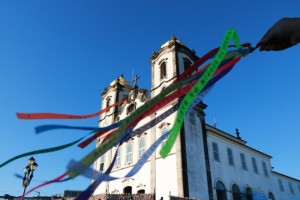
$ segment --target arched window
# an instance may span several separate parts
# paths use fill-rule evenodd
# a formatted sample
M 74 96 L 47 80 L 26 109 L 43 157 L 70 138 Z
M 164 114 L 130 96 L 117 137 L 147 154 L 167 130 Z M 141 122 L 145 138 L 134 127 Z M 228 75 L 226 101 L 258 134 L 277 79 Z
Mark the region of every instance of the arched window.
M 145 190 L 143 189 L 139 190 L 138 189 L 137 194 L 145 194 Z
M 127 108 L 127 115 L 131 114 L 136 108 L 136 107 L 135 103 L 130 104 Z
M 166 62 L 162 62 L 160 66 L 160 77 L 161 79 L 167 77 L 167 71 L 166 66 Z
M 269 192 L 268 198 L 271 200 L 275 200 L 275 198 L 273 194 L 271 193 L 273 192 Z
M 124 188 L 123 191 L 124 194 L 132 194 L 132 187 L 130 186 L 128 186 Z
M 184 72 L 190 65 L 191 67 L 191 63 L 192 64 L 190 60 L 186 58 L 184 58 Z
M 132 164 L 132 141 L 130 141 L 127 143 L 126 152 L 126 165 L 128 165 Z
M 111 98 L 108 98 L 106 101 L 106 108 L 110 106 L 111 102 Z M 109 109 L 105 112 L 109 112 L 110 109 Z
M 253 200 L 252 193 L 252 192 L 251 188 L 247 187 L 245 191 L 246 199 L 247 200 Z
M 216 190 L 217 200 L 227 200 L 226 191 L 224 184 L 220 181 L 217 181 L 216 186 Z
M 104 168 L 105 154 L 103 154 L 100 158 L 100 163 L 99 170 L 101 173 L 104 169 Z
M 138 144 L 139 142 L 139 158 L 141 158 L 145 151 L 145 145 L 146 141 L 145 143 L 145 137 L 143 136 L 142 135 L 139 139 Z
M 241 200 L 241 196 L 240 191 L 237 185 L 235 184 L 233 184 L 232 187 L 232 199 L 235 200 Z

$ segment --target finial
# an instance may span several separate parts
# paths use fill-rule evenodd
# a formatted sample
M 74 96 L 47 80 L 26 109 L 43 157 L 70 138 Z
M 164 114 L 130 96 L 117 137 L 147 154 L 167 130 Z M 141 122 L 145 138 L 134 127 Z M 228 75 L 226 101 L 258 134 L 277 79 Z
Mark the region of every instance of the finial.
M 174 34 L 172 34 L 171 39 L 172 40 L 177 40 L 177 39 Z
M 120 77 L 123 78 L 124 78 L 123 73 L 121 73 Z
M 236 127 L 236 131 L 237 139 L 240 139 L 241 141 L 241 137 L 239 136 L 240 134 L 238 129 Z
M 214 123 L 213 125 L 216 129 L 217 122 L 216 124 L 216 119 L 214 117 Z

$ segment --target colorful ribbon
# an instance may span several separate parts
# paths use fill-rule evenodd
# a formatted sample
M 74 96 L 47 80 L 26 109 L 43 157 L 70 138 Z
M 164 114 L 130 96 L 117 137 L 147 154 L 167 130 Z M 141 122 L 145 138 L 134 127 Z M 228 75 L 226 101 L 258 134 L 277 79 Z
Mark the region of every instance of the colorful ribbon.
M 173 128 L 171 129 L 170 136 L 163 147 L 160 152 L 161 156 L 165 158 L 171 150 L 180 131 L 187 110 L 189 106 L 203 89 L 213 75 L 224 58 L 228 49 L 230 40 L 233 39 L 235 44 L 237 48 L 242 48 L 242 47 L 239 42 L 236 31 L 234 30 L 228 30 L 225 35 L 221 44 L 221 46 L 218 52 L 211 63 L 192 90 L 185 96 L 179 108 Z
M 73 115 L 69 114 L 51 113 L 16 113 L 18 118 L 21 119 L 27 120 L 44 119 L 84 119 L 98 116 L 104 112 L 108 111 L 111 108 L 119 105 L 125 102 L 127 100 L 124 100 L 117 102 L 95 113 L 87 115 Z
M 90 157 L 86 157 L 83 159 L 90 159 L 90 164 L 109 149 L 112 146 L 117 143 L 119 137 L 120 139 L 121 137 L 121 135 L 118 136 L 117 137 L 115 132 L 114 132 L 110 134 L 110 139 L 106 141 L 103 141 L 102 145 L 99 146 L 88 155 Z M 159 109 L 164 106 L 167 101 L 169 103 L 174 97 L 172 96 L 179 97 L 175 94 L 180 95 L 178 94 L 182 95 L 186 93 L 191 87 L 185 86 L 186 91 L 180 94 L 179 92 L 175 93 L 170 95 L 160 102 L 153 107 L 145 113 L 146 115 L 150 114 L 149 112 L 154 110 Z M 240 59 L 238 58 L 234 59 L 233 59 L 229 62 L 228 62 L 224 65 L 222 70 L 224 70 L 228 68 L 234 64 Z M 77 176 L 79 174 L 68 171 L 69 176 L 72 177 L 72 178 Z M 143 116 L 142 114 L 140 117 L 135 120 L 136 121 L 140 120 L 141 116 Z M 192 77 L 188 79 L 191 80 L 195 77 Z M 220 69 L 220 71 L 218 73 L 222 71 Z M 218 80 L 220 79 L 216 79 L 216 81 Z M 89 163 L 88 165 L 85 166 L 89 166 Z
M 95 179 L 95 181 L 76 199 L 88 199 L 88 198 L 100 184 L 104 181 L 110 181 L 122 178 L 131 177 L 137 173 L 141 169 L 144 164 L 150 157 L 157 148 L 162 141 L 168 137 L 169 133 L 168 132 L 164 134 L 159 138 L 159 139 L 154 142 L 151 146 L 142 156 L 139 160 L 127 174 L 123 177 L 115 177 L 109 176 L 109 173 L 105 172 L 106 173 L 102 173 L 92 169 L 91 168 L 84 165 L 79 162 L 72 160 L 69 162 L 68 167 L 71 171 L 75 171 L 74 172 L 91 179 Z M 109 169 L 113 168 L 115 157 L 113 161 L 110 165 L 108 169 Z M 73 167 L 76 166 L 76 168 Z
M 160 152 L 162 157 L 166 157 L 170 151 L 181 129 L 184 118 L 187 112 L 203 99 L 204 96 L 210 91 L 214 84 L 229 72 L 235 64 L 239 61 L 241 57 L 246 56 L 254 50 L 249 44 L 240 45 L 236 30 L 228 30 L 225 35 L 220 47 L 212 50 L 197 61 L 183 73 L 176 78 L 173 83 L 166 88 L 158 95 L 153 98 L 140 107 L 128 117 L 121 121 L 110 126 L 104 127 L 84 127 L 57 125 L 47 125 L 36 127 L 36 133 L 40 133 L 46 131 L 54 129 L 68 129 L 91 130 L 94 135 L 78 145 L 83 148 L 96 138 L 106 133 L 106 135 L 101 144 L 78 162 L 75 161 L 70 163 L 64 176 L 68 174 L 71 179 L 80 174 L 84 175 L 90 178 L 96 174 L 96 181 L 82 194 L 80 198 L 88 198 L 94 190 L 103 180 L 107 181 L 117 177 L 108 176 L 112 168 L 116 155 L 111 165 L 104 174 L 99 173 L 89 168 L 90 164 L 114 145 L 120 145 L 129 138 L 145 131 L 151 128 L 171 114 L 178 110 L 176 119 L 170 133 L 169 138 Z M 50 113 L 16 113 L 20 119 L 82 119 L 97 116 L 108 110 L 125 102 L 124 99 L 96 113 L 88 115 L 74 115 Z M 140 121 L 183 95 L 185 95 L 180 104 L 175 105 L 167 111 L 141 127 L 133 131 L 134 128 Z M 161 137 L 151 146 L 143 156 L 139 161 L 125 177 L 133 176 L 139 170 L 156 148 L 161 141 Z M 0 167 L 18 158 L 39 153 L 45 153 L 66 148 L 82 140 L 83 138 L 68 144 L 53 148 L 35 151 L 19 155 L 1 164 Z M 231 38 L 238 49 L 231 51 L 227 51 Z M 44 183 L 44 185 L 59 181 L 64 181 L 62 175 L 51 181 Z M 213 57 L 212 61 L 208 66 L 200 68 L 197 72 L 198 67 Z
M 37 150 L 21 154 L 10 159 L 6 161 L 1 164 L 0 163 L 0 168 L 13 161 L 20 158 L 27 156 L 39 154 L 52 152 L 61 150 L 69 147 L 75 144 L 84 138 L 85 137 L 83 137 L 79 139 L 67 144 L 55 147 L 45 149 Z

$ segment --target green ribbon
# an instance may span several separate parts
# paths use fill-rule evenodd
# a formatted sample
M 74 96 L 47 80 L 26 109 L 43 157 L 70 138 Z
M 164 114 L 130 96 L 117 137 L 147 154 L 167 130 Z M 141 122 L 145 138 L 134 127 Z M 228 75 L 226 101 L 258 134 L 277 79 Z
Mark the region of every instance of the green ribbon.
M 0 168 L 13 161 L 20 158 L 27 156 L 39 154 L 52 152 L 61 150 L 71 146 L 75 144 L 84 138 L 85 137 L 83 137 L 79 139 L 70 143 L 63 145 L 59 146 L 46 149 L 37 150 L 21 154 L 10 159 L 6 161 L 1 164 L 0 163 Z
M 203 89 L 215 72 L 220 64 L 223 60 L 227 52 L 228 47 L 231 39 L 233 39 L 235 46 L 239 48 L 243 48 L 240 44 L 236 30 L 228 30 L 225 35 L 222 41 L 221 46 L 215 57 L 206 70 L 202 76 L 198 81 L 196 84 L 184 98 L 178 110 L 176 118 L 175 123 L 172 129 L 171 129 L 169 137 L 160 152 L 160 155 L 164 158 L 168 155 L 171 150 L 180 131 L 188 108 L 189 108 L 189 106 L 195 99 Z
M 126 129 L 131 124 L 146 112 L 154 105 L 160 101 L 173 91 L 181 87 L 189 82 L 194 77 L 191 77 L 175 83 L 171 85 L 166 88 L 159 94 L 139 108 L 124 120 L 114 134 L 109 139 L 105 141 L 99 146 L 79 161 L 82 164 L 88 166 L 92 164 L 96 159 L 112 147 L 118 140 Z M 217 63 L 217 61 L 222 62 L 223 58 L 226 53 L 229 43 L 229 42 L 232 37 L 234 38 L 234 42 L 237 47 L 242 48 L 238 40 L 237 33 L 233 30 L 229 30 L 226 34 L 223 40 L 222 45 L 215 58 L 211 65 L 214 67 L 209 66 L 211 69 L 208 68 L 202 77 L 205 77 L 205 79 L 207 82 L 217 68 L 220 63 Z M 71 178 L 75 178 L 79 173 L 68 169 L 67 173 Z M 191 91 L 199 90 L 199 88 L 196 84 L 195 89 Z M 170 149 L 173 144 L 169 145 Z M 198 81 L 201 81 L 202 78 Z M 198 94 L 201 92 L 200 90 Z M 210 75 L 210 77 L 207 76 Z
M 90 153 L 80 160 L 80 163 L 86 165 L 84 166 L 88 166 L 90 165 L 99 157 L 113 146 L 118 140 L 122 135 L 123 132 L 127 130 L 125 129 L 131 125 L 136 119 L 146 112 L 169 94 L 175 90 L 190 82 L 194 77 L 192 75 L 192 77 L 180 81 L 173 84 L 166 88 L 158 95 L 154 97 L 154 98 L 147 102 L 136 110 L 131 115 L 124 119 L 124 120 L 114 134 L 107 140 L 102 143 L 102 144 L 92 151 Z M 68 170 L 67 173 L 71 178 L 75 178 L 78 174 L 78 172 L 75 172 L 71 170 Z

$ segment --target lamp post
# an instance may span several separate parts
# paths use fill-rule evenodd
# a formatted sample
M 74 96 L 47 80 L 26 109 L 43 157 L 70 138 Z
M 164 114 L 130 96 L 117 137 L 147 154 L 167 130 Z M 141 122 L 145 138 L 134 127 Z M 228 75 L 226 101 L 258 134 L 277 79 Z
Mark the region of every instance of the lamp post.
M 32 156 L 29 160 L 28 158 L 28 164 L 24 169 L 24 175 L 22 185 L 24 189 L 22 197 L 22 200 L 23 200 L 26 190 L 27 186 L 30 184 L 31 180 L 33 177 L 33 173 L 36 169 L 38 165 L 35 161 L 35 160 Z

